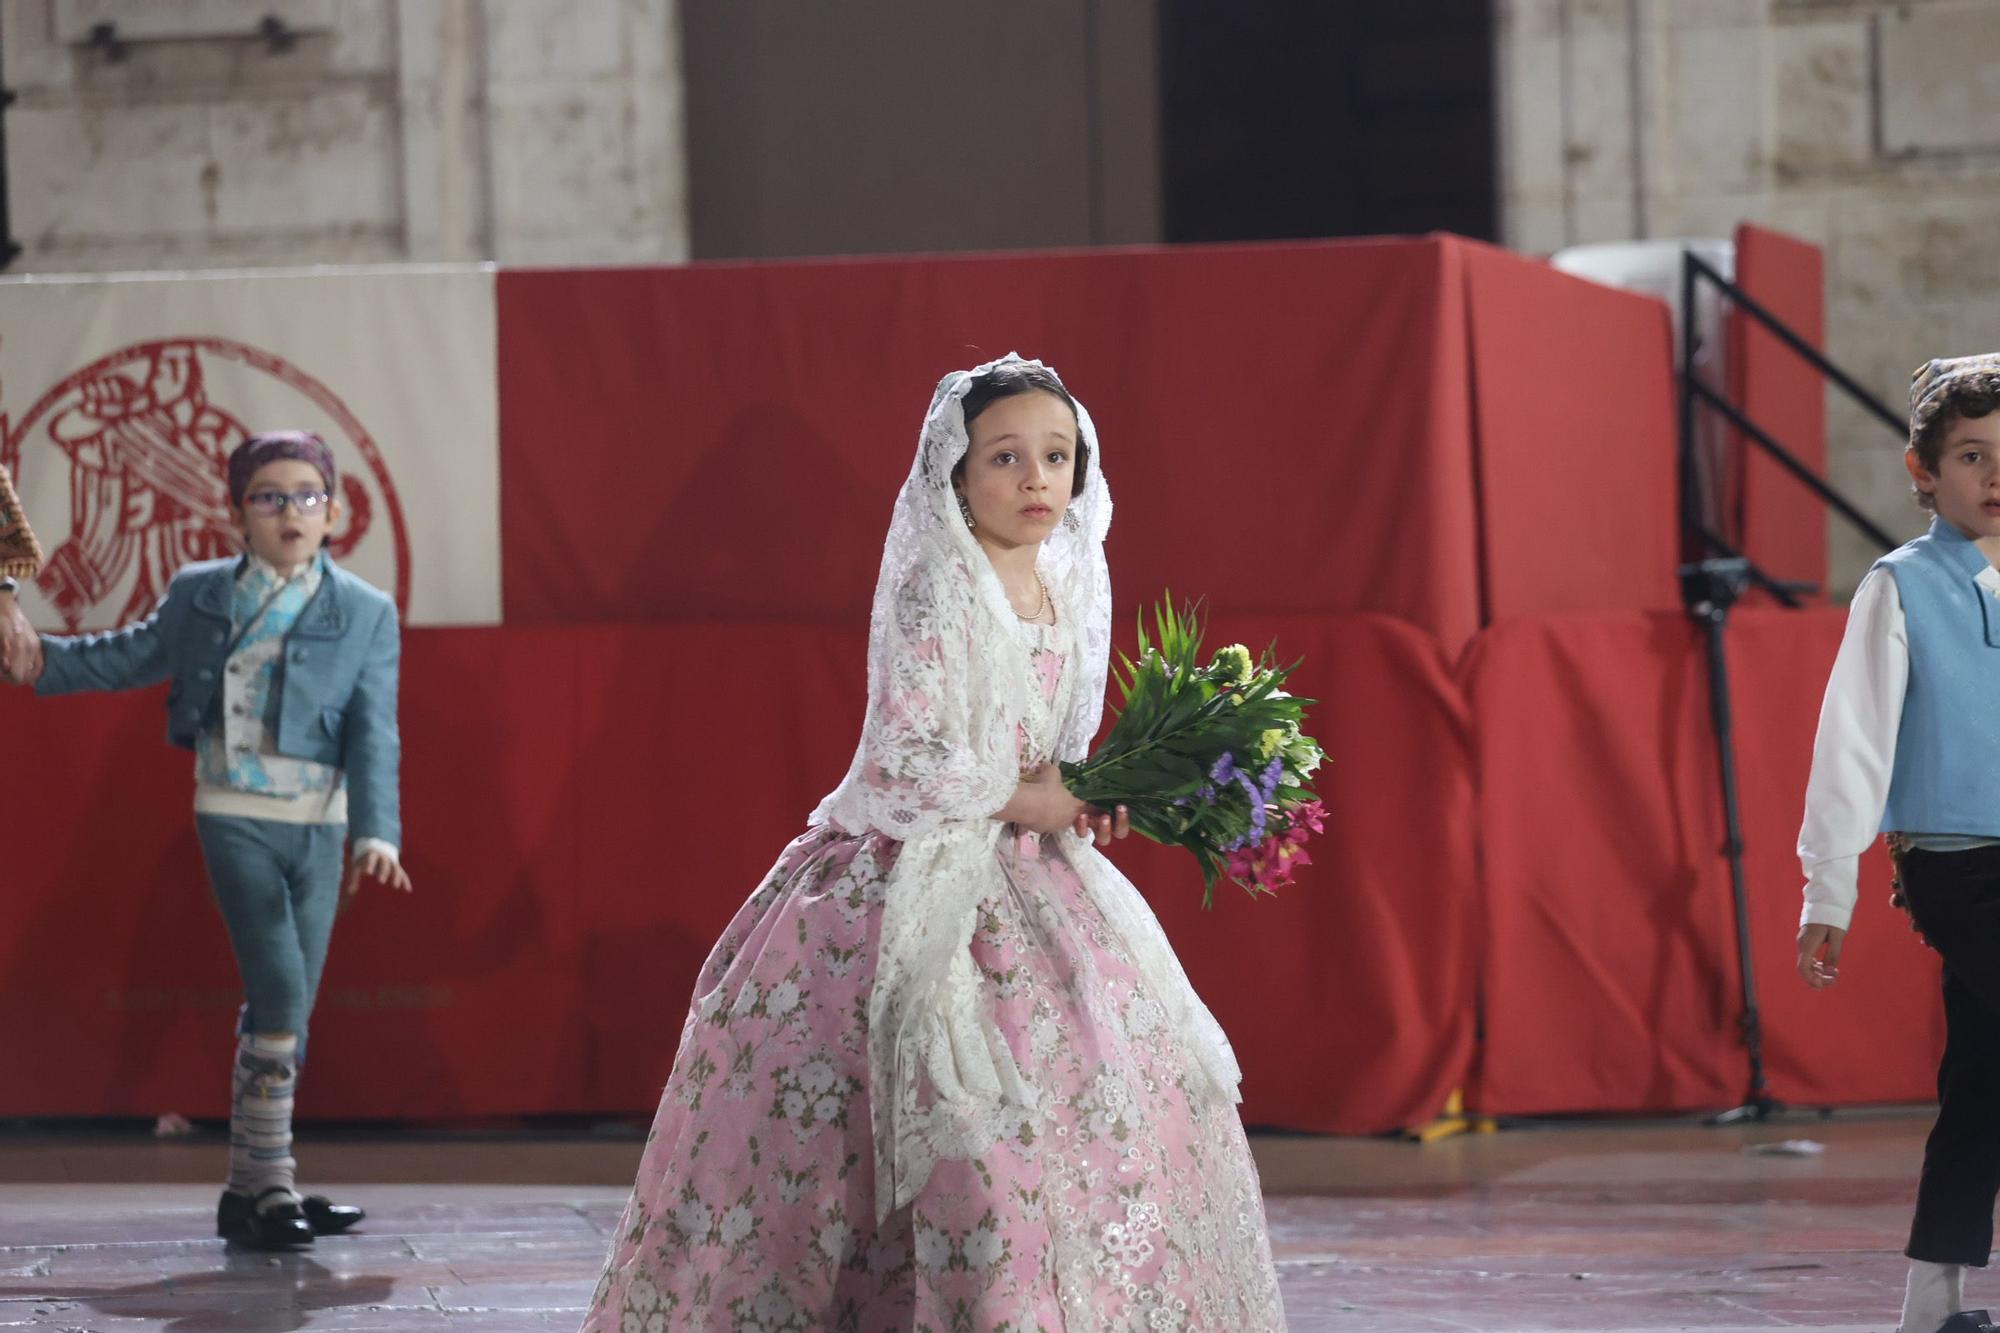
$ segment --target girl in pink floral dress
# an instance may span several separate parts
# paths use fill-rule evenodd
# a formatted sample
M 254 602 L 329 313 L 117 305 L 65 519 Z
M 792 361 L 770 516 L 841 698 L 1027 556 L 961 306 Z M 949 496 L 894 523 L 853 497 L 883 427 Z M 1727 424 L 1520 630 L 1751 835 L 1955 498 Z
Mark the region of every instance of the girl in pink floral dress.
M 584 1327 L 601 1331 L 1170 1330 L 1260 1331 L 1284 1328 L 1256 1173 L 1237 1114 L 1237 1062 L 1138 893 L 1097 849 L 1125 826 L 1069 796 L 1052 761 L 1082 758 L 1100 720 L 1110 642 L 1110 589 L 1102 548 L 1111 508 L 1091 418 L 1047 367 L 1013 357 L 945 377 L 935 396 L 889 532 L 871 620 L 868 715 L 851 771 L 737 914 L 704 967 L 634 1188 Z

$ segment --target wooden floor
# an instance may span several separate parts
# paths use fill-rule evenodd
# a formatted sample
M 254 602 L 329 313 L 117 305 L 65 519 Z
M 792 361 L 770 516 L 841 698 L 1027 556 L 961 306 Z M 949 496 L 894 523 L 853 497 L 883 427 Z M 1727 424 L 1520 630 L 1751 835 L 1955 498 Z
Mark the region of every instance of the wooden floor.
M 1260 1137 L 1256 1143 L 1291 1326 L 1294 1330 L 1509 1330 L 1892 1330 L 1897 1320 L 1904 1264 L 1898 1256 L 1927 1117 L 1915 1113 L 1729 1129 L 1683 1126 L 1542 1128 L 1415 1147 L 1387 1141 Z M 137 1134 L 0 1130 L 0 1330 L 297 1330 L 572 1329 L 592 1286 L 639 1150 L 636 1139 L 304 1133 L 298 1153 L 312 1183 L 371 1210 L 363 1232 L 321 1241 L 310 1255 L 277 1257 L 231 1250 L 209 1234 L 223 1148 L 215 1138 L 159 1143 Z M 1827 1145 L 1819 1158 L 1752 1155 L 1751 1143 L 1808 1136 Z M 1972 1274 L 1968 1296 L 2000 1306 L 2000 1275 Z

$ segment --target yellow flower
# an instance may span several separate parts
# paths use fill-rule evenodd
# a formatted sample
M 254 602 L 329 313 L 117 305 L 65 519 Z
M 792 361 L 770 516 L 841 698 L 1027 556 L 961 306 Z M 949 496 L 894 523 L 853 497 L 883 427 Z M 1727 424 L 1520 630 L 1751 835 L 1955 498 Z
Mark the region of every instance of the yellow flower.
M 1267 761 L 1273 757 L 1285 743 L 1287 738 L 1286 733 L 1281 727 L 1262 731 L 1259 740 L 1259 753 L 1261 758 Z
M 1247 648 L 1240 644 L 1231 644 L 1219 650 L 1212 661 L 1210 672 L 1213 679 L 1222 684 L 1242 685 L 1251 679 L 1253 671 L 1253 661 Z

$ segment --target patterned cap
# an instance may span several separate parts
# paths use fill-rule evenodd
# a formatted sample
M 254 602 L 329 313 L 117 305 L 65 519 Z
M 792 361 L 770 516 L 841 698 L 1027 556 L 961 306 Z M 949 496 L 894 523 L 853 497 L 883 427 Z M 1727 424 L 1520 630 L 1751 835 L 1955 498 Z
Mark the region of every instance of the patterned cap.
M 304 431 L 289 430 L 264 433 L 250 437 L 236 447 L 229 456 L 227 467 L 229 492 L 232 504 L 241 508 L 249 481 L 260 468 L 275 460 L 294 459 L 311 464 L 320 472 L 329 493 L 336 492 L 337 478 L 332 452 L 318 434 Z
M 2000 374 L 2000 352 L 1952 358 L 1932 359 L 1913 373 L 1909 394 L 1909 406 L 1913 419 L 1921 406 L 1940 392 L 1951 382 L 1971 374 L 1984 373 Z

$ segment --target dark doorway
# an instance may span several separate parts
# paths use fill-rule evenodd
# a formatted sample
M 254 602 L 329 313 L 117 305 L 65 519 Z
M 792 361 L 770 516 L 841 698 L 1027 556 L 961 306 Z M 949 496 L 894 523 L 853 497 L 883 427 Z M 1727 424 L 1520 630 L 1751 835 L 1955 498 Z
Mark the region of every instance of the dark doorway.
M 1493 0 L 1268 0 L 1159 0 L 1164 227 L 1167 241 L 1193 242 L 1449 231 L 1489 241 L 1497 237 Z

